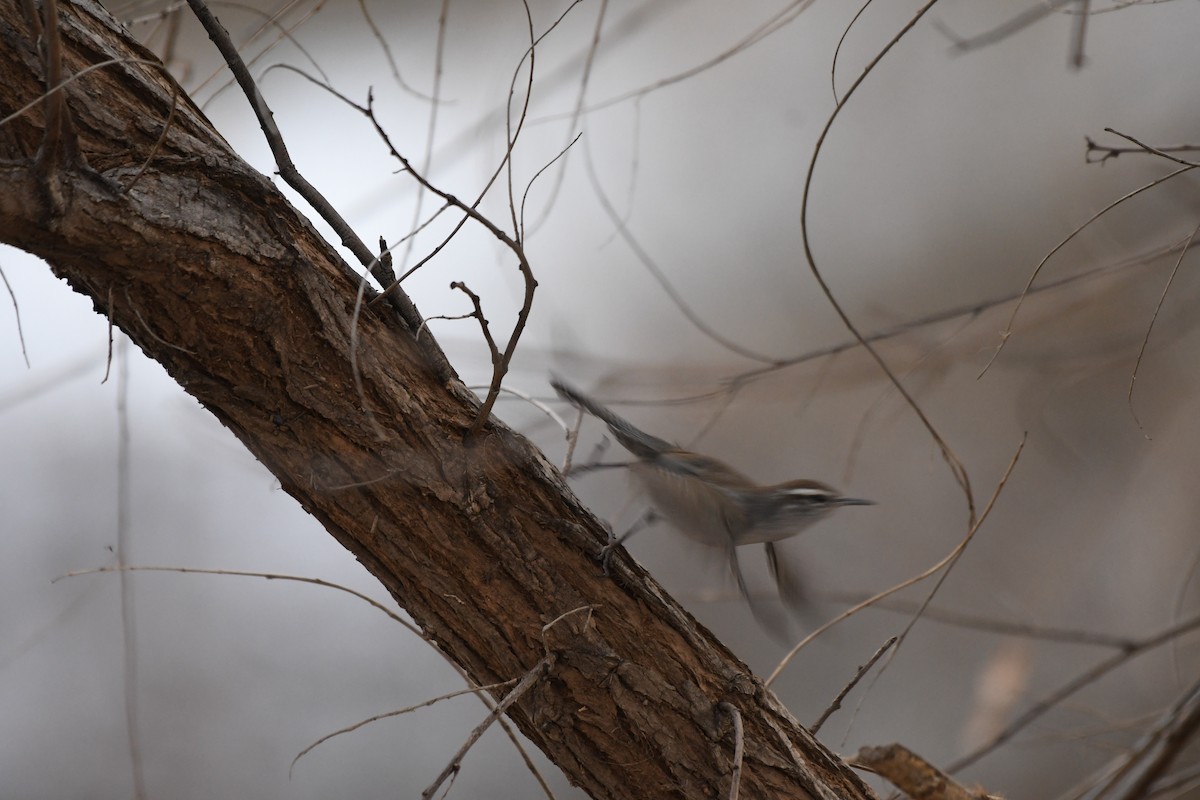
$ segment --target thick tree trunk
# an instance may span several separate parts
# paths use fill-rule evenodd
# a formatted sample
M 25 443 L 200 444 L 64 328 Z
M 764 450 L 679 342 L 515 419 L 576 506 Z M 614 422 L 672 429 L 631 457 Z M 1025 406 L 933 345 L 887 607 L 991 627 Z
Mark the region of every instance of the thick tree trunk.
M 226 425 L 337 540 L 349 548 L 439 645 L 480 684 L 518 678 L 543 661 L 544 671 L 509 712 L 522 731 L 594 797 L 717 797 L 728 793 L 735 738 L 727 703 L 740 710 L 745 729 L 743 797 L 870 797 L 864 783 L 806 733 L 745 666 L 634 566 L 618 558 L 616 581 L 602 576 L 594 560 L 605 533 L 534 446 L 495 421 L 467 440 L 479 403 L 455 380 L 441 377 L 400 317 L 383 304 L 365 306 L 358 324 L 362 395 L 355 390 L 350 360 L 350 330 L 358 283 L 353 273 L 268 181 L 241 161 L 182 92 L 172 115 L 173 82 L 160 67 L 128 60 L 155 60 L 95 3 L 59 3 L 64 77 L 111 58 L 127 60 L 92 71 L 67 85 L 65 123 L 54 123 L 53 102 L 39 102 L 0 129 L 0 239 L 42 257 Z M 0 0 L 0 116 L 7 116 L 44 95 L 46 70 L 36 23 L 26 19 L 17 0 Z

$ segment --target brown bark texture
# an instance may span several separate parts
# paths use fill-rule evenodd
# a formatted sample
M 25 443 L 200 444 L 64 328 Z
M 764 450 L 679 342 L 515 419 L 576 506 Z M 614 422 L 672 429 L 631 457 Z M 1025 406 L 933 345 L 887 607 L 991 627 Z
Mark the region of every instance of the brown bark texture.
M 467 437 L 479 404 L 458 381 L 437 370 L 402 318 L 383 303 L 364 306 L 358 325 L 362 395 L 356 392 L 349 352 L 358 277 L 270 182 L 242 161 L 149 53 L 95 2 L 58 2 L 62 73 L 66 80 L 103 61 L 119 60 L 70 81 L 61 94 L 64 114 L 45 95 L 51 29 L 25 15 L 33 0 L 0 0 L 0 117 L 34 104 L 0 128 L 0 239 L 41 257 L 231 430 L 325 528 L 360 560 L 444 651 L 482 685 L 521 677 L 544 660 L 544 670 L 508 715 L 575 783 L 597 798 L 726 797 L 735 744 L 729 704 L 739 709 L 746 733 L 741 797 L 864 798 L 872 793 L 843 763 L 812 738 L 749 670 L 626 558 L 616 558 L 613 579 L 602 575 L 595 560 L 606 533 L 535 447 L 493 419 L 474 437 Z

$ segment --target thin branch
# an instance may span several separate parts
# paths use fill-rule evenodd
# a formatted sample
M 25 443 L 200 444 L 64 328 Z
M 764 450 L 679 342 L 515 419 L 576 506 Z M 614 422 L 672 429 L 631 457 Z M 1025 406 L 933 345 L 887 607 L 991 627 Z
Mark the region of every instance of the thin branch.
M 460 769 L 462 758 L 489 727 L 532 687 L 537 681 L 554 664 L 555 658 L 552 654 L 547 654 L 527 672 L 517 685 L 503 698 L 471 733 L 465 742 L 434 782 L 422 792 L 422 800 L 429 800 L 445 780 Z
M 723 701 L 717 704 L 719 709 L 730 715 L 732 721 L 734 740 L 734 749 L 733 762 L 730 774 L 730 789 L 727 800 L 738 800 L 740 792 L 740 782 L 744 756 L 744 735 L 743 722 L 740 710 L 730 702 Z
M 938 578 L 922 603 L 920 608 L 913 614 L 910 620 L 899 637 L 899 641 L 892 656 L 898 651 L 915 625 L 920 619 L 951 573 L 979 526 L 977 524 L 952 555 L 944 570 Z M 1020 442 L 1007 468 L 1001 478 L 987 506 L 989 512 L 1005 486 L 1020 457 L 1027 440 L 1027 434 L 1023 434 Z
M 170 566 L 138 565 L 116 565 L 71 571 L 53 579 L 51 583 L 67 578 L 93 574 L 124 572 L 169 572 L 183 574 L 215 575 L 245 577 L 258 577 L 266 580 L 305 583 L 343 592 L 363 601 L 372 607 L 380 611 L 418 637 L 428 641 L 427 637 L 414 625 L 369 596 L 346 586 L 317 578 L 280 573 Z
M 450 283 L 450 290 L 460 290 L 468 296 L 473 304 L 474 310 L 469 316 L 477 318 L 479 322 L 485 341 L 488 346 L 491 362 L 494 367 L 501 358 L 501 354 L 491 333 L 489 323 L 482 310 L 480 297 L 469 288 L 464 282 L 454 281 Z
M 1184 166 L 1193 167 L 1200 167 L 1200 163 L 1179 158 L 1163 150 L 1144 143 L 1132 136 L 1121 132 L 1110 127 L 1105 127 L 1104 131 L 1112 134 L 1131 142 L 1148 153 L 1160 156 L 1160 157 Z
M 841 708 L 841 704 L 845 698 L 883 655 L 897 643 L 899 637 L 893 636 L 880 646 L 867 662 L 859 667 L 853 677 L 843 688 L 820 716 L 809 728 L 810 733 L 815 736 L 831 715 Z
M 590 43 L 582 67 L 578 91 L 576 95 L 576 103 L 566 127 L 568 140 L 560 152 L 560 156 L 565 155 L 582 134 L 582 130 L 574 139 L 569 139 L 571 131 L 581 128 L 580 123 L 587 91 L 597 53 L 599 48 L 603 26 L 607 16 L 608 0 L 600 0 L 596 21 Z M 561 166 L 555 173 L 555 180 L 549 192 L 542 214 L 534 223 L 532 227 L 536 230 L 547 220 L 557 201 L 558 196 L 565 181 L 567 159 L 563 157 Z M 524 198 L 522 204 L 522 235 L 524 235 Z M 543 170 L 556 162 L 552 161 Z
M 866 341 L 872 344 L 900 336 L 921 328 L 964 317 L 967 322 L 993 308 L 1022 298 L 1023 292 L 1017 291 L 990 300 L 950 308 L 892 326 L 866 336 Z M 1134 266 L 1142 266 L 1153 258 L 1168 254 L 1182 247 L 1182 240 L 1179 244 L 1156 248 L 1150 252 L 1139 254 L 1116 263 L 1096 267 L 1071 275 L 1045 282 L 1036 287 L 1028 288 L 1027 295 L 1034 295 L 1071 285 L 1080 281 L 1099 277 Z M 781 368 L 798 365 L 820 358 L 841 353 L 861 346 L 856 338 L 832 345 L 815 349 L 782 361 L 778 367 L 774 366 L 744 372 L 733 378 L 729 382 L 749 382 Z
M 800 230 L 806 263 L 828 301 L 847 329 L 876 362 L 882 371 L 912 409 L 933 439 L 963 492 L 968 509 L 968 527 L 974 526 L 976 519 L 975 501 L 966 469 L 919 405 L 878 352 L 866 339 L 834 296 L 815 260 L 811 243 L 808 215 L 816 166 L 823 150 L 824 143 L 834 123 L 851 98 L 886 55 L 915 27 L 917 23 L 939 0 L 928 0 L 877 54 L 851 86 L 830 115 L 818 136 L 805 177 L 800 217 Z
M 220 52 L 251 105 L 274 157 L 281 177 L 308 202 L 335 232 L 362 265 L 374 273 L 382 286 L 389 286 L 390 279 L 379 270 L 380 261 L 332 205 L 295 167 L 268 105 L 228 33 L 202 0 L 188 0 L 189 5 Z M 408 297 L 397 287 L 389 287 L 388 293 L 398 314 L 411 332 L 419 329 L 422 321 L 419 313 Z M 427 355 L 440 376 L 449 378 L 454 372 L 432 336 L 424 346 Z
M 1073 33 L 1071 47 L 1070 64 L 1076 71 L 1083 68 L 1085 60 L 1084 49 L 1085 45 L 1087 26 L 1090 16 L 1090 0 L 1079 0 L 1080 9 Z
M 431 321 L 435 320 L 458 321 L 468 319 L 475 318 L 475 312 L 458 315 L 440 315 L 426 316 L 423 321 L 422 328 L 417 331 L 416 338 L 419 339 L 423 331 L 427 329 Z
M 569 425 L 547 404 L 527 393 L 508 387 L 502 387 L 502 394 L 511 395 L 520 399 L 542 412 L 557 426 L 569 435 Z M 489 387 L 483 385 L 469 386 L 467 388 L 474 391 L 485 390 Z M 475 315 L 464 315 L 469 318 Z
M 119 569 L 120 607 L 123 655 L 122 671 L 125 719 L 135 800 L 147 797 L 141 747 L 139 720 L 136 622 L 134 588 L 126 570 Z M 117 439 L 116 536 L 115 559 L 118 567 L 126 566 L 130 555 L 130 538 L 131 484 L 130 462 L 131 456 L 128 405 L 129 381 L 129 338 L 121 337 L 119 345 L 116 401 L 117 421 Z
M 735 44 L 713 57 L 693 67 L 645 86 L 610 98 L 588 106 L 583 111 L 588 114 L 633 99 L 639 99 L 645 96 L 686 80 L 720 65 L 727 60 L 743 52 L 772 34 L 784 28 L 812 5 L 815 0 L 795 0 L 754 29 Z M 539 122 L 562 118 L 569 115 L 561 114 L 541 118 Z
M 101 386 L 108 381 L 113 361 L 114 342 L 115 310 L 113 300 L 113 291 L 114 287 L 111 283 L 108 288 L 107 295 L 107 353 L 104 376 L 101 382 Z
M 1126 790 L 1118 796 L 1123 800 L 1142 800 L 1177 758 L 1181 751 L 1200 730 L 1200 683 L 1193 683 L 1189 690 L 1183 694 L 1170 710 L 1163 721 L 1146 738 L 1142 745 L 1129 755 L 1124 764 L 1094 796 L 1102 797 L 1112 789 L 1141 762 L 1145 761 L 1141 773 Z M 1155 748 L 1158 753 L 1150 757 Z
M 519 229 L 522 240 L 526 239 L 525 218 L 525 209 L 528 196 L 535 182 L 557 162 L 565 158 L 569 151 L 584 134 L 581 130 L 560 150 L 558 154 L 534 174 L 527 183 L 522 196 L 520 207 L 520 222 Z M 558 174 L 562 175 L 564 170 L 560 170 Z
M 473 435 L 479 430 L 487 419 L 499 393 L 499 385 L 506 373 L 517 343 L 523 330 L 532 306 L 533 294 L 537 284 L 521 243 L 507 234 L 487 217 L 477 210 L 478 200 L 472 205 L 468 205 L 455 196 L 436 187 L 414 169 L 410 161 L 397 150 L 375 116 L 372 96 L 369 92 L 367 107 L 354 106 L 369 118 L 392 155 L 423 188 L 435 194 L 482 226 L 505 245 L 517 258 L 520 271 L 525 278 L 525 296 L 516 324 L 500 360 L 494 367 L 491 387 L 468 434 Z
M 426 136 L 425 157 L 421 168 L 422 174 L 429 175 L 431 171 L 437 127 L 438 115 L 441 104 L 441 87 L 444 69 L 445 40 L 449 5 L 449 0 L 443 0 L 438 19 L 438 33 L 435 44 L 433 86 Z M 410 228 L 416 228 L 421 216 L 426 193 L 420 192 L 416 196 Z M 416 236 L 407 237 L 407 245 L 400 263 L 407 264 L 415 247 Z M 393 63 L 393 69 L 399 81 L 399 74 Z M 365 2 L 361 2 L 365 15 L 366 11 Z M 451 237 L 460 228 L 461 224 L 452 232 Z
M 125 293 L 127 302 L 146 333 L 156 341 L 169 348 L 191 355 L 196 355 L 195 351 L 177 345 L 162 338 L 151 329 L 149 325 L 141 314 L 139 309 L 133 305 L 126 286 Z
M 270 14 L 246 5 L 236 6 L 239 10 L 258 16 L 262 20 L 258 27 L 237 46 L 239 52 L 262 38 L 267 31 L 273 28 L 277 30 L 276 38 L 248 60 L 248 66 L 254 66 L 271 52 L 282 42 L 286 40 L 306 56 L 315 69 L 324 75 L 322 68 L 294 37 L 294 32 L 315 16 L 324 4 L 324 0 L 318 0 L 307 13 L 287 27 L 280 22 L 290 9 L 298 5 L 301 0 L 286 0 L 284 5 Z M 231 78 L 215 90 L 204 102 L 201 109 L 207 111 L 207 107 L 229 88 L 237 83 L 236 79 Z M 194 97 L 222 74 L 224 68 L 218 67 L 190 93 Z M 223 5 L 233 5 L 227 0 Z
M 0 267 L 0 280 L 2 280 L 9 294 L 14 310 L 15 319 L 21 350 L 27 369 L 31 368 L 30 362 L 27 351 L 20 315 L 19 304 L 15 293 L 2 267 Z
M 774 367 L 784 363 L 777 359 L 747 348 L 718 332 L 700 315 L 688 303 L 667 277 L 665 273 L 630 230 L 615 208 L 603 187 L 596 169 L 589 142 L 585 142 L 585 161 L 587 172 L 597 200 L 614 225 L 615 232 L 619 234 L 631 251 L 660 286 L 671 302 L 688 321 L 703 335 L 736 355 Z
M 172 90 L 171 104 L 169 112 L 162 131 L 141 165 L 129 183 L 121 188 L 121 193 L 126 194 L 132 190 L 151 163 L 165 141 L 173 123 L 177 107 L 180 90 L 178 83 L 172 82 L 171 86 Z
M 935 574 L 947 565 L 955 562 L 972 539 L 989 515 L 1014 468 L 1024 444 L 1024 439 L 1014 455 L 991 497 L 978 518 L 962 540 L 942 559 L 922 572 L 853 606 L 819 627 L 812 632 L 790 650 L 763 683 L 769 688 L 795 656 L 812 641 L 832 627 L 861 610 L 873 605 L 886 598 Z
M 1102 661 L 1042 698 L 986 743 L 961 758 L 948 767 L 949 772 L 957 772 L 975 763 L 1008 741 L 1019 732 L 1064 700 L 1130 660 L 1175 639 L 1181 635 L 1200 628 L 1200 614 L 1184 622 L 1170 627 L 1156 634 L 1136 642 L 1133 646 Z
M 1136 646 L 1136 641 L 1131 638 L 1078 629 L 1053 627 L 1006 621 L 943 608 L 928 606 L 923 613 L 925 619 L 947 625 L 1009 636 L 1063 643 L 1095 646 L 1127 651 Z M 896 599 L 872 604 L 874 608 L 895 613 L 913 614 L 920 608 L 921 603 Z M 822 595 L 820 599 L 856 604 L 864 600 L 865 595 L 835 594 Z
M 346 593 L 364 602 L 381 612 L 419 638 L 427 642 L 468 685 L 475 686 L 474 682 L 461 666 L 440 648 L 420 629 L 368 595 L 343 585 L 317 578 L 279 573 L 270 573 L 234 570 L 163 566 L 145 566 L 128 565 L 103 567 L 69 572 L 54 579 L 52 583 L 65 578 L 91 574 L 115 572 L 170 572 L 190 574 L 222 575 L 242 577 L 257 577 L 269 580 L 287 581 L 310 584 Z M 548 798 L 555 799 L 548 785 L 509 723 L 503 719 L 499 719 L 498 723 L 522 758 L 527 767 Z M 494 709 L 494 703 L 487 694 L 477 695 L 486 707 Z
M 375 722 L 403 715 L 424 708 L 431 706 L 441 701 L 468 694 L 478 694 L 485 691 L 511 686 L 517 679 L 481 686 L 474 686 L 450 692 L 404 708 L 375 715 L 325 735 L 321 737 L 306 747 L 297 754 L 289 767 L 289 780 L 292 775 L 293 769 L 300 759 L 320 745 L 340 735 L 352 732 Z
M 1110 159 L 1116 159 L 1122 154 L 1131 153 L 1147 155 L 1149 151 L 1144 146 L 1130 147 L 1103 146 L 1098 144 L 1089 136 L 1085 136 L 1085 162 L 1090 163 L 1103 163 Z M 1159 146 L 1153 154 L 1166 153 L 1195 152 L 1200 151 L 1200 145 L 1174 145 L 1172 146 Z M 1098 157 L 1092 155 L 1097 152 L 1102 154 Z
M 1150 337 L 1170 289 L 1178 273 L 1184 258 L 1197 233 L 1200 233 L 1200 222 L 1194 227 L 1180 252 L 1161 294 L 1145 333 L 1131 374 L 1127 396 L 1127 403 L 1132 417 L 1140 430 L 1146 435 L 1142 424 L 1137 416 L 1133 401 L 1133 393 L 1139 370 L 1149 342 Z
M 227 31 L 202 0 L 188 0 L 188 4 L 221 54 L 254 111 L 283 179 L 309 203 L 334 230 L 344 246 L 350 250 L 364 267 L 377 263 L 375 255 L 357 235 L 345 220 L 319 191 L 300 174 L 293 161 L 268 105 Z
M 961 53 L 979 49 L 997 43 L 1034 24 L 1065 6 L 1079 0 L 1043 0 L 1043 2 L 1032 6 L 992 29 L 968 38 L 959 37 L 953 33 L 940 21 L 935 22 L 935 26 L 945 35 L 954 42 L 954 50 Z
M 841 102 L 837 92 L 836 75 L 837 66 L 842 48 L 850 32 L 855 25 L 874 0 L 866 0 L 843 30 L 839 38 L 831 60 L 830 77 L 833 98 L 835 105 Z
M 982 378 L 996 360 L 1012 335 L 1012 327 L 1026 297 L 1030 292 L 1032 285 L 1048 261 L 1086 228 L 1117 206 L 1138 195 L 1194 168 L 1193 166 L 1184 166 L 1177 170 L 1143 185 L 1108 204 L 1079 226 L 1047 253 L 1032 272 L 1018 298 L 1005 328 L 1000 334 L 1000 342 L 978 377 Z
M 59 169 L 79 157 L 76 135 L 64 92 L 53 91 L 64 83 L 61 40 L 59 33 L 59 13 L 57 0 L 44 0 L 42 8 L 44 17 L 42 33 L 39 37 L 44 60 L 46 93 L 47 97 L 43 138 L 36 160 L 43 173 L 51 201 L 59 212 L 61 204 L 65 202 L 57 185 Z
M 68 86 L 97 70 L 116 65 L 135 64 L 155 68 L 169 75 L 161 62 L 147 59 L 121 58 L 113 58 L 93 64 L 71 75 L 52 88 L 48 89 L 36 98 L 15 111 L 0 119 L 0 128 L 36 107 L 45 104 L 49 100 L 62 94 Z
M 436 97 L 425 94 L 408 85 L 401 75 L 398 65 L 387 41 L 370 14 L 365 0 L 358 0 L 359 5 L 363 16 L 374 37 L 379 44 L 391 69 L 393 76 L 401 89 L 422 100 L 436 103 L 440 102 Z

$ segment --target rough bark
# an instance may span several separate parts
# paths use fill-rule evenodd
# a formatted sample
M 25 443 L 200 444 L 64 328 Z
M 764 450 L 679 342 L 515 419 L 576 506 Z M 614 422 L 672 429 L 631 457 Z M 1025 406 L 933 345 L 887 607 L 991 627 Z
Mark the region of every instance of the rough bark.
M 602 577 L 594 559 L 606 534 L 535 447 L 494 420 L 476 438 L 466 438 L 479 404 L 456 380 L 440 379 L 407 327 L 385 304 L 366 306 L 359 321 L 362 397 L 355 391 L 350 364 L 350 327 L 359 282 L 335 252 L 267 179 L 243 163 L 181 91 L 172 116 L 173 81 L 160 67 L 128 62 L 93 70 L 63 92 L 69 122 L 46 135 L 53 103 L 38 103 L 0 128 L 0 239 L 41 257 L 225 424 L 336 539 L 354 553 L 445 652 L 482 684 L 520 677 L 549 655 L 549 667 L 509 713 L 521 731 L 593 797 L 714 797 L 728 794 L 734 744 L 727 702 L 740 710 L 745 729 L 744 797 L 868 797 L 872 794 L 853 773 L 808 734 L 745 666 L 626 559 L 618 558 L 615 579 Z M 44 95 L 46 71 L 33 26 L 15 0 L 0 0 L 0 116 L 6 116 Z M 66 77 L 107 59 L 154 59 L 97 4 L 59 3 Z

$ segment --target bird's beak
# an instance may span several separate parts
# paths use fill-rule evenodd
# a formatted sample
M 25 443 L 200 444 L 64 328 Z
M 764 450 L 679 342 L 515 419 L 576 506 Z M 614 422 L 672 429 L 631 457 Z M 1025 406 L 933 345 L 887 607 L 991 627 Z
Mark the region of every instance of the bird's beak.
M 876 505 L 875 501 L 868 500 L 864 499 L 843 497 L 838 499 L 838 505 L 857 505 L 861 506 L 870 505 Z

